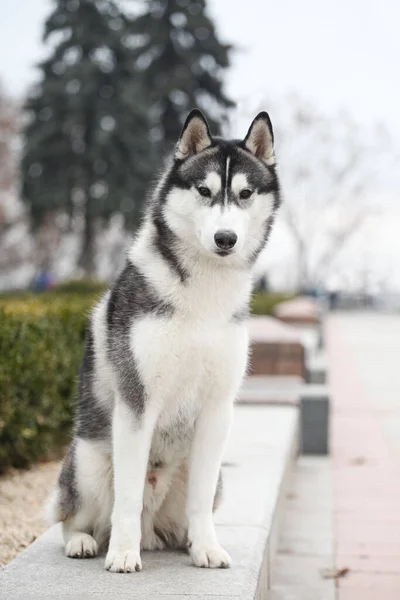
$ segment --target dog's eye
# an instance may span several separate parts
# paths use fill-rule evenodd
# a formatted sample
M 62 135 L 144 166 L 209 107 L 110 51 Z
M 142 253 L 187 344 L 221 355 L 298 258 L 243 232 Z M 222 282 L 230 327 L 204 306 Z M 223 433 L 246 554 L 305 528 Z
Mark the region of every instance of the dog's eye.
M 210 189 L 204 186 L 198 188 L 198 192 L 199 192 L 201 196 L 206 197 L 211 197 L 211 193 Z
M 239 195 L 240 197 L 240 199 L 248 199 L 252 194 L 253 193 L 252 190 L 249 189 L 245 189 L 241 191 Z

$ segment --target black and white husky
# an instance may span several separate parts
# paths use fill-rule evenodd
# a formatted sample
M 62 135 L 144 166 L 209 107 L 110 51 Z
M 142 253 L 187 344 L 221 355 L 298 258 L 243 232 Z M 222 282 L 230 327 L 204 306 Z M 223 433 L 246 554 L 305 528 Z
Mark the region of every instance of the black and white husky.
M 66 556 L 78 558 L 92 557 L 109 541 L 104 568 L 114 572 L 132 572 L 142 570 L 140 550 L 187 546 L 194 564 L 200 567 L 229 567 L 230 557 L 217 541 L 212 515 L 221 498 L 221 462 L 232 418 L 233 402 L 246 369 L 248 351 L 247 316 L 252 284 L 252 266 L 267 240 L 279 202 L 279 186 L 276 172 L 271 121 L 264 111 L 255 118 L 244 140 L 228 141 L 211 136 L 206 120 L 199 110 L 193 110 L 186 120 L 175 153 L 152 194 L 144 220 L 130 250 L 123 273 L 92 311 L 80 379 L 79 399 L 74 438 L 65 459 L 51 505 L 53 520 L 63 522 Z

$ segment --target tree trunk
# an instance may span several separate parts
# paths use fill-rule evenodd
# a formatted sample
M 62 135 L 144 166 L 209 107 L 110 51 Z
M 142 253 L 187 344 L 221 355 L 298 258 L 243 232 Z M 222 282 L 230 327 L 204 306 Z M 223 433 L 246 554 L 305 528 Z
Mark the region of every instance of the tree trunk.
M 303 240 L 299 238 L 297 242 L 297 284 L 298 290 L 303 292 L 308 287 L 309 283 L 308 260 L 306 245 Z
M 79 266 L 84 272 L 85 277 L 90 278 L 94 278 L 96 274 L 95 261 L 95 236 L 94 217 L 90 213 L 87 206 L 84 217 L 84 228 L 82 238 L 82 247 L 80 257 L 78 262 Z

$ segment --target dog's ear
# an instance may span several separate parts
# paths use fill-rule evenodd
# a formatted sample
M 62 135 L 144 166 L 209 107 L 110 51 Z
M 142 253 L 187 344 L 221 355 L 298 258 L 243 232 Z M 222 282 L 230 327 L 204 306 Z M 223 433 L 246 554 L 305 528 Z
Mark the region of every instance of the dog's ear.
M 175 154 L 176 159 L 182 160 L 198 153 L 204 150 L 212 144 L 212 140 L 207 121 L 201 111 L 197 109 L 193 109 L 189 114 L 186 120 L 181 133 L 180 138 L 176 147 Z
M 263 111 L 258 114 L 253 121 L 244 140 L 244 147 L 251 152 L 254 156 L 263 161 L 268 165 L 275 165 L 274 140 L 273 131 L 271 121 L 267 112 Z

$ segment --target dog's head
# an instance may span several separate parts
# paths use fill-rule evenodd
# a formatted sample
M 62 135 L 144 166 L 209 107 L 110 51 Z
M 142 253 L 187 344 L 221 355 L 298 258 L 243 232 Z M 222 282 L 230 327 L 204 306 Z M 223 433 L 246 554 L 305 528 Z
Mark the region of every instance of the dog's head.
M 271 227 L 274 213 L 279 204 L 279 185 L 276 173 L 272 126 L 268 114 L 264 112 L 259 113 L 252 123 L 244 140 L 225 140 L 211 136 L 206 119 L 200 111 L 195 109 L 188 116 L 175 150 L 173 165 L 163 185 L 162 213 L 166 223 L 178 239 L 202 254 L 230 264 L 234 262 L 252 262 L 265 244 Z

